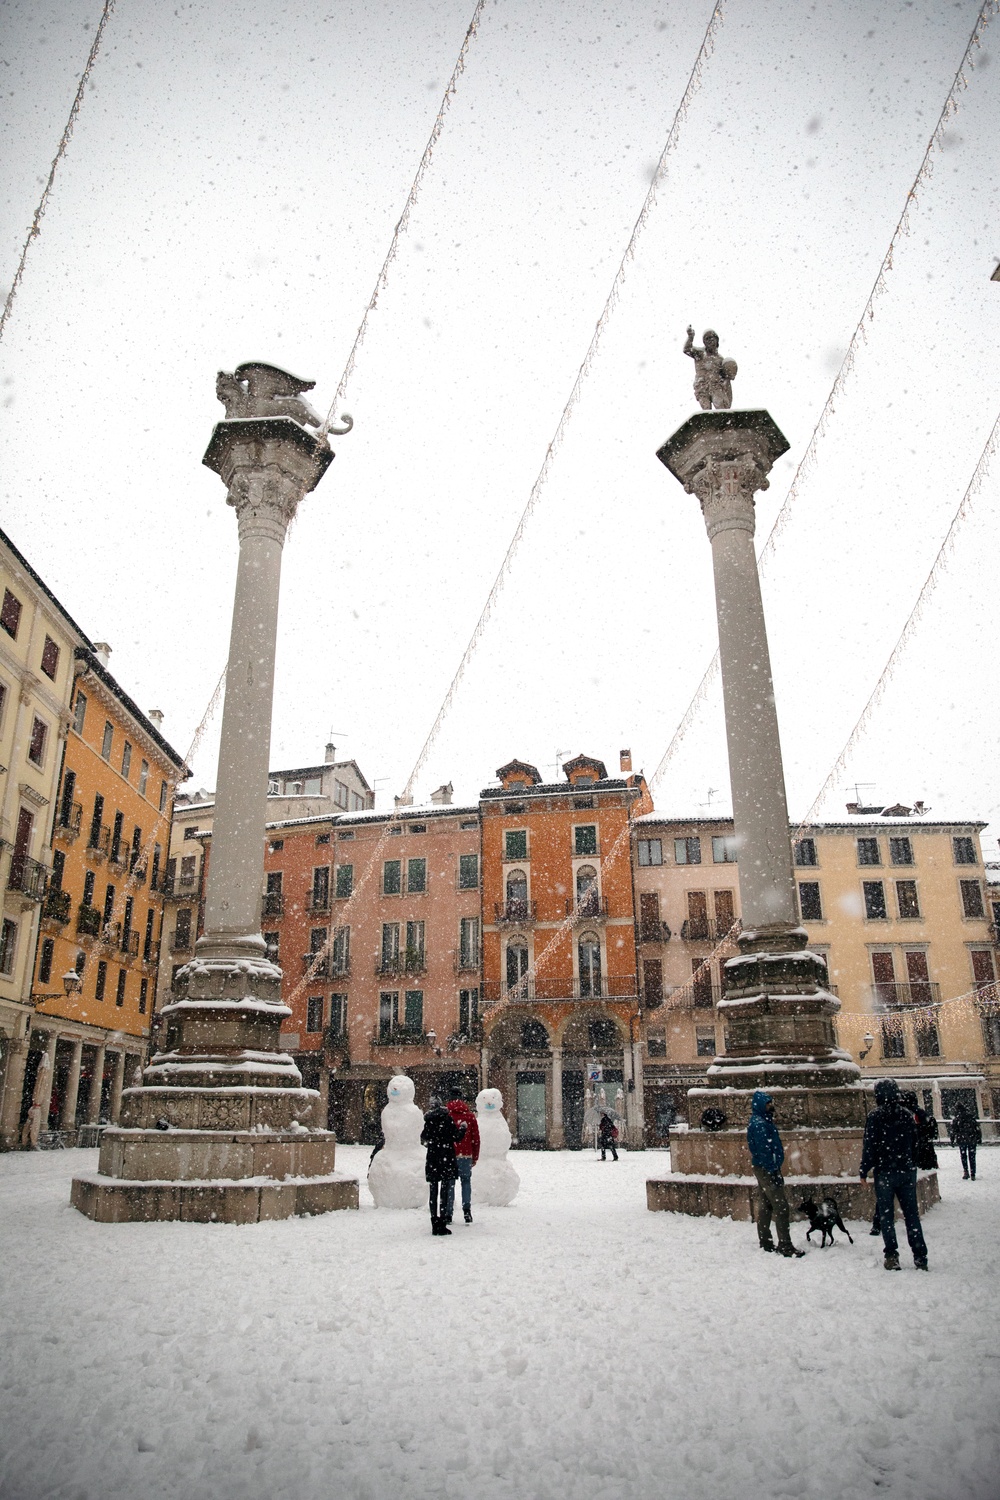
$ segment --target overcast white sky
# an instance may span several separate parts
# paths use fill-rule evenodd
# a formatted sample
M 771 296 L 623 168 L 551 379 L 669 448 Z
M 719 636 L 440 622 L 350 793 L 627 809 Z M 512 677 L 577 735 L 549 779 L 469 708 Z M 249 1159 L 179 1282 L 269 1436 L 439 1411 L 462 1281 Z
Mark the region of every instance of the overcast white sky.
M 119 0 L 0 351 L 3 526 L 92 638 L 111 642 L 113 671 L 143 706 L 163 708 L 168 738 L 185 752 L 225 661 L 238 545 L 220 481 L 200 461 L 216 419 L 215 371 L 257 357 L 316 380 L 319 409 L 331 398 L 471 15 L 474 0 L 285 0 L 285 4 Z M 684 328 L 714 326 L 740 367 L 734 405 L 767 407 L 792 444 L 757 504 L 761 543 L 807 445 L 977 16 L 980 0 L 732 0 L 602 349 L 503 597 L 417 788 L 418 799 L 449 778 L 470 799 L 515 754 L 554 774 L 557 754 L 597 753 L 613 768 L 622 745 L 651 774 L 716 646 L 710 551 L 699 510 L 653 455 L 694 408 Z M 272 764 L 319 760 L 328 733 L 389 799 L 405 782 L 466 643 L 544 455 L 647 188 L 711 10 L 690 0 L 491 0 L 345 403 L 356 419 L 321 487 L 304 502 L 285 549 Z M 792 816 L 808 808 L 875 683 L 963 493 L 1000 404 L 1000 286 L 988 279 L 1000 255 L 1000 19 L 994 19 L 854 370 L 763 584 Z M 996 818 L 1000 704 L 995 688 L 998 462 L 912 645 L 843 780 L 877 801 L 921 798 L 942 814 Z M 4 0 L 0 65 L 0 287 L 8 285 L 100 14 L 99 0 Z M 720 694 L 715 692 L 656 794 L 661 808 L 695 812 L 729 797 Z M 214 786 L 217 732 L 205 737 L 193 784 Z M 825 810 L 843 812 L 843 784 Z

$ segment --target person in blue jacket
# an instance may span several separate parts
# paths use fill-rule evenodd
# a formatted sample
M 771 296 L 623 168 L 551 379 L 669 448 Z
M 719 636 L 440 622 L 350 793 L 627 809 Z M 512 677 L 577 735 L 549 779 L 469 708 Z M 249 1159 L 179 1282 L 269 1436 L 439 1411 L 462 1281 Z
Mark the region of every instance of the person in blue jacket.
M 793 1246 L 789 1230 L 789 1207 L 781 1174 L 784 1152 L 779 1133 L 773 1119 L 774 1107 L 770 1094 L 757 1089 L 751 1101 L 751 1116 L 747 1130 L 747 1141 L 753 1168 L 759 1189 L 757 1228 L 760 1248 L 771 1253 L 776 1248 L 785 1257 L 802 1257 L 805 1252 Z M 771 1234 L 772 1214 L 777 1228 L 778 1242 L 775 1248 Z
M 869 1172 L 873 1172 L 877 1215 L 884 1242 L 884 1265 L 887 1270 L 900 1270 L 898 1245 L 894 1221 L 895 1200 L 899 1201 L 904 1217 L 908 1241 L 917 1270 L 928 1270 L 928 1256 L 920 1222 L 917 1198 L 917 1138 L 914 1117 L 903 1103 L 897 1083 L 892 1079 L 881 1079 L 875 1086 L 876 1109 L 866 1119 L 860 1170 L 860 1180 L 865 1181 Z

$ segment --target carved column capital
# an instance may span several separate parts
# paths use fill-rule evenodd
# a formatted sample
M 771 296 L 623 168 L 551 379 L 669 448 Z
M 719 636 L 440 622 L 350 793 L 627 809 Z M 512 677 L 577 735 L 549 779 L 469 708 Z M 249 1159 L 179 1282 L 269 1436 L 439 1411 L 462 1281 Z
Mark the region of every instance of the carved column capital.
M 685 484 L 686 491 L 695 494 L 700 501 L 710 541 L 723 530 L 743 530 L 753 537 L 755 529 L 755 492 L 769 487 L 766 470 L 753 455 L 742 455 L 734 458 L 710 458 Z

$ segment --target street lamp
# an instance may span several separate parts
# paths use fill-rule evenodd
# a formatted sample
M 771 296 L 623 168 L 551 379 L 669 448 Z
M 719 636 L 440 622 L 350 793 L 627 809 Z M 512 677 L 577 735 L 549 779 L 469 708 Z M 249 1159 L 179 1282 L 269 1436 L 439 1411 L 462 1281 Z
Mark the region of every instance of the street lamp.
M 874 1046 L 875 1038 L 870 1031 L 866 1033 L 863 1039 L 864 1043 L 864 1049 L 859 1052 L 859 1061 L 863 1062 Z
M 82 979 L 75 969 L 70 969 L 62 977 L 63 991 L 43 994 L 31 994 L 30 1000 L 33 1007 L 37 1008 L 38 1004 L 52 1000 L 67 997 L 82 990 Z

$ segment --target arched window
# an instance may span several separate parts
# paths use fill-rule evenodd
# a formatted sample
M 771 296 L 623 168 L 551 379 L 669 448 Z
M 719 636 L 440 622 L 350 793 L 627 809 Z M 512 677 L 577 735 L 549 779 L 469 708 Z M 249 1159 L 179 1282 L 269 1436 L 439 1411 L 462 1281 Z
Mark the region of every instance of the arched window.
M 510 942 L 507 947 L 506 965 L 507 973 L 507 984 L 511 989 L 523 981 L 526 986 L 526 977 L 528 969 L 528 946 L 523 940 L 515 939 Z
M 601 955 L 599 938 L 593 932 L 581 935 L 578 948 L 580 995 L 583 999 L 601 997 L 602 991 Z
M 528 913 L 528 893 L 527 878 L 525 872 L 521 870 L 513 870 L 508 874 L 506 882 L 506 914 L 508 919 L 513 921 L 526 920 Z
M 592 866 L 581 866 L 576 873 L 576 898 L 577 906 L 581 914 L 593 916 L 597 915 L 599 907 L 597 872 Z
M 521 1050 L 526 1051 L 547 1051 L 549 1047 L 549 1037 L 545 1027 L 542 1023 L 536 1020 L 530 1020 L 523 1024 L 521 1030 Z

